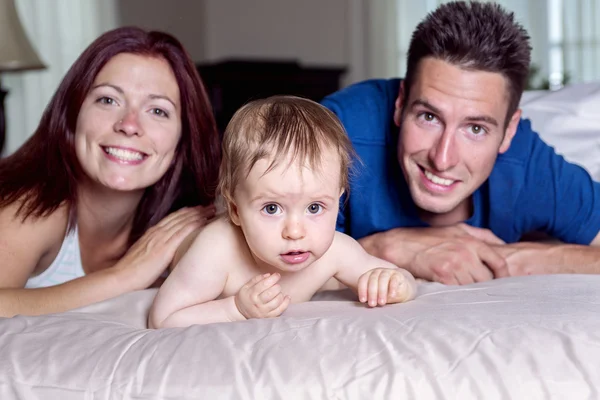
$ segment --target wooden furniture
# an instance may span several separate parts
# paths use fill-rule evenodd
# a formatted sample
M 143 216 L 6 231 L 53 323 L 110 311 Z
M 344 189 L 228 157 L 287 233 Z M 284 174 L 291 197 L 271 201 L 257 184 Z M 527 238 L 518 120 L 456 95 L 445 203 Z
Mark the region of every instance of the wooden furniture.
M 206 86 L 214 111 L 219 131 L 222 133 L 235 111 L 250 100 L 278 94 L 290 94 L 304 97 L 317 101 L 340 88 L 340 78 L 346 69 L 333 67 L 306 67 L 292 61 L 228 60 L 211 64 L 197 64 L 197 68 Z

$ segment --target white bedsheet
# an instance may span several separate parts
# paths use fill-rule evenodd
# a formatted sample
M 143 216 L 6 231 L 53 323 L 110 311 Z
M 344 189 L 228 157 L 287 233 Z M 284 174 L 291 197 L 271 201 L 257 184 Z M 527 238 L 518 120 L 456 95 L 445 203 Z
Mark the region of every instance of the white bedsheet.
M 324 294 L 310 302 L 291 306 L 282 318 L 198 326 L 183 329 L 145 330 L 146 315 L 155 290 L 137 292 L 71 312 L 39 317 L 18 317 L 0 320 L 0 399 L 404 399 L 600 399 L 600 276 L 578 275 L 556 275 L 504 279 L 469 286 L 451 287 L 433 283 L 422 285 L 417 299 L 409 303 L 370 309 L 336 295 Z

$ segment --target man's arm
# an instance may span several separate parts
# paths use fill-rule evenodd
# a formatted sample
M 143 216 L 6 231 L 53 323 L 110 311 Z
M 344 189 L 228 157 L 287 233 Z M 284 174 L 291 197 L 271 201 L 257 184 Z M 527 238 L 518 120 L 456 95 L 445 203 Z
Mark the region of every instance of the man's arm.
M 370 255 L 386 260 L 409 271 L 417 278 L 449 284 L 465 284 L 493 279 L 508 276 L 507 264 L 502 256 L 492 246 L 505 244 L 488 229 L 475 228 L 462 223 L 453 226 L 434 228 L 398 228 L 368 236 L 358 241 Z
M 516 243 L 497 247 L 496 250 L 506 258 L 510 275 L 515 276 L 539 274 L 600 274 L 600 232 L 593 240 L 590 245 L 565 244 L 526 242 Z

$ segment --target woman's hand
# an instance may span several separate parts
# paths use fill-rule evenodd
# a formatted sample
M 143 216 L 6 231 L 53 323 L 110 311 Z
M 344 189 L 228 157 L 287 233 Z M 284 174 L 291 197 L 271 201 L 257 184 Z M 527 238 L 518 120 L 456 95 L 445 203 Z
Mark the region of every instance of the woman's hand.
M 130 282 L 133 290 L 146 289 L 152 285 L 170 265 L 176 252 L 182 243 L 190 234 L 204 226 L 215 214 L 215 207 L 213 205 L 205 207 L 200 206 L 188 208 L 183 208 L 165 217 L 156 225 L 148 229 L 142 237 L 134 244 L 114 267 L 122 276 Z

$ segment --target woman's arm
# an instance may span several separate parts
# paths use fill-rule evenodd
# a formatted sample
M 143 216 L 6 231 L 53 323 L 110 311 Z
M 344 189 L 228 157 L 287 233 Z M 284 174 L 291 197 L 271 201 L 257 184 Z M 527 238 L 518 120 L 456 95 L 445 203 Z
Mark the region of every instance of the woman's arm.
M 23 222 L 16 214 L 16 204 L 0 210 L 0 298 L 0 317 L 10 317 L 18 314 L 35 315 L 63 311 L 99 301 L 116 292 L 124 285 L 123 281 L 118 279 L 112 271 L 94 274 L 54 287 L 35 289 L 24 289 L 26 282 L 42 259 L 56 243 L 57 239 L 65 236 L 67 214 L 66 210 L 61 208 L 49 216 L 41 218 L 30 218 Z
M 17 315 L 39 315 L 62 312 L 111 298 L 130 291 L 126 281 L 120 278 L 118 273 L 111 269 L 106 269 L 56 286 L 32 289 L 16 288 L 6 288 L 0 289 L 0 317 L 11 317 Z
M 58 211 L 46 219 L 28 220 L 24 223 L 14 217 L 16 211 L 10 208 L 0 211 L 0 282 L 0 317 L 10 317 L 18 314 L 29 315 L 38 315 L 66 311 L 108 299 L 136 290 L 141 290 L 150 286 L 169 265 L 177 249 L 188 235 L 199 228 L 203 222 L 202 218 L 194 218 L 194 209 L 183 209 L 169 215 L 145 233 L 114 266 L 56 286 L 34 289 L 24 289 L 25 284 L 43 255 L 51 246 L 52 238 L 64 237 L 66 214 L 63 218 Z

